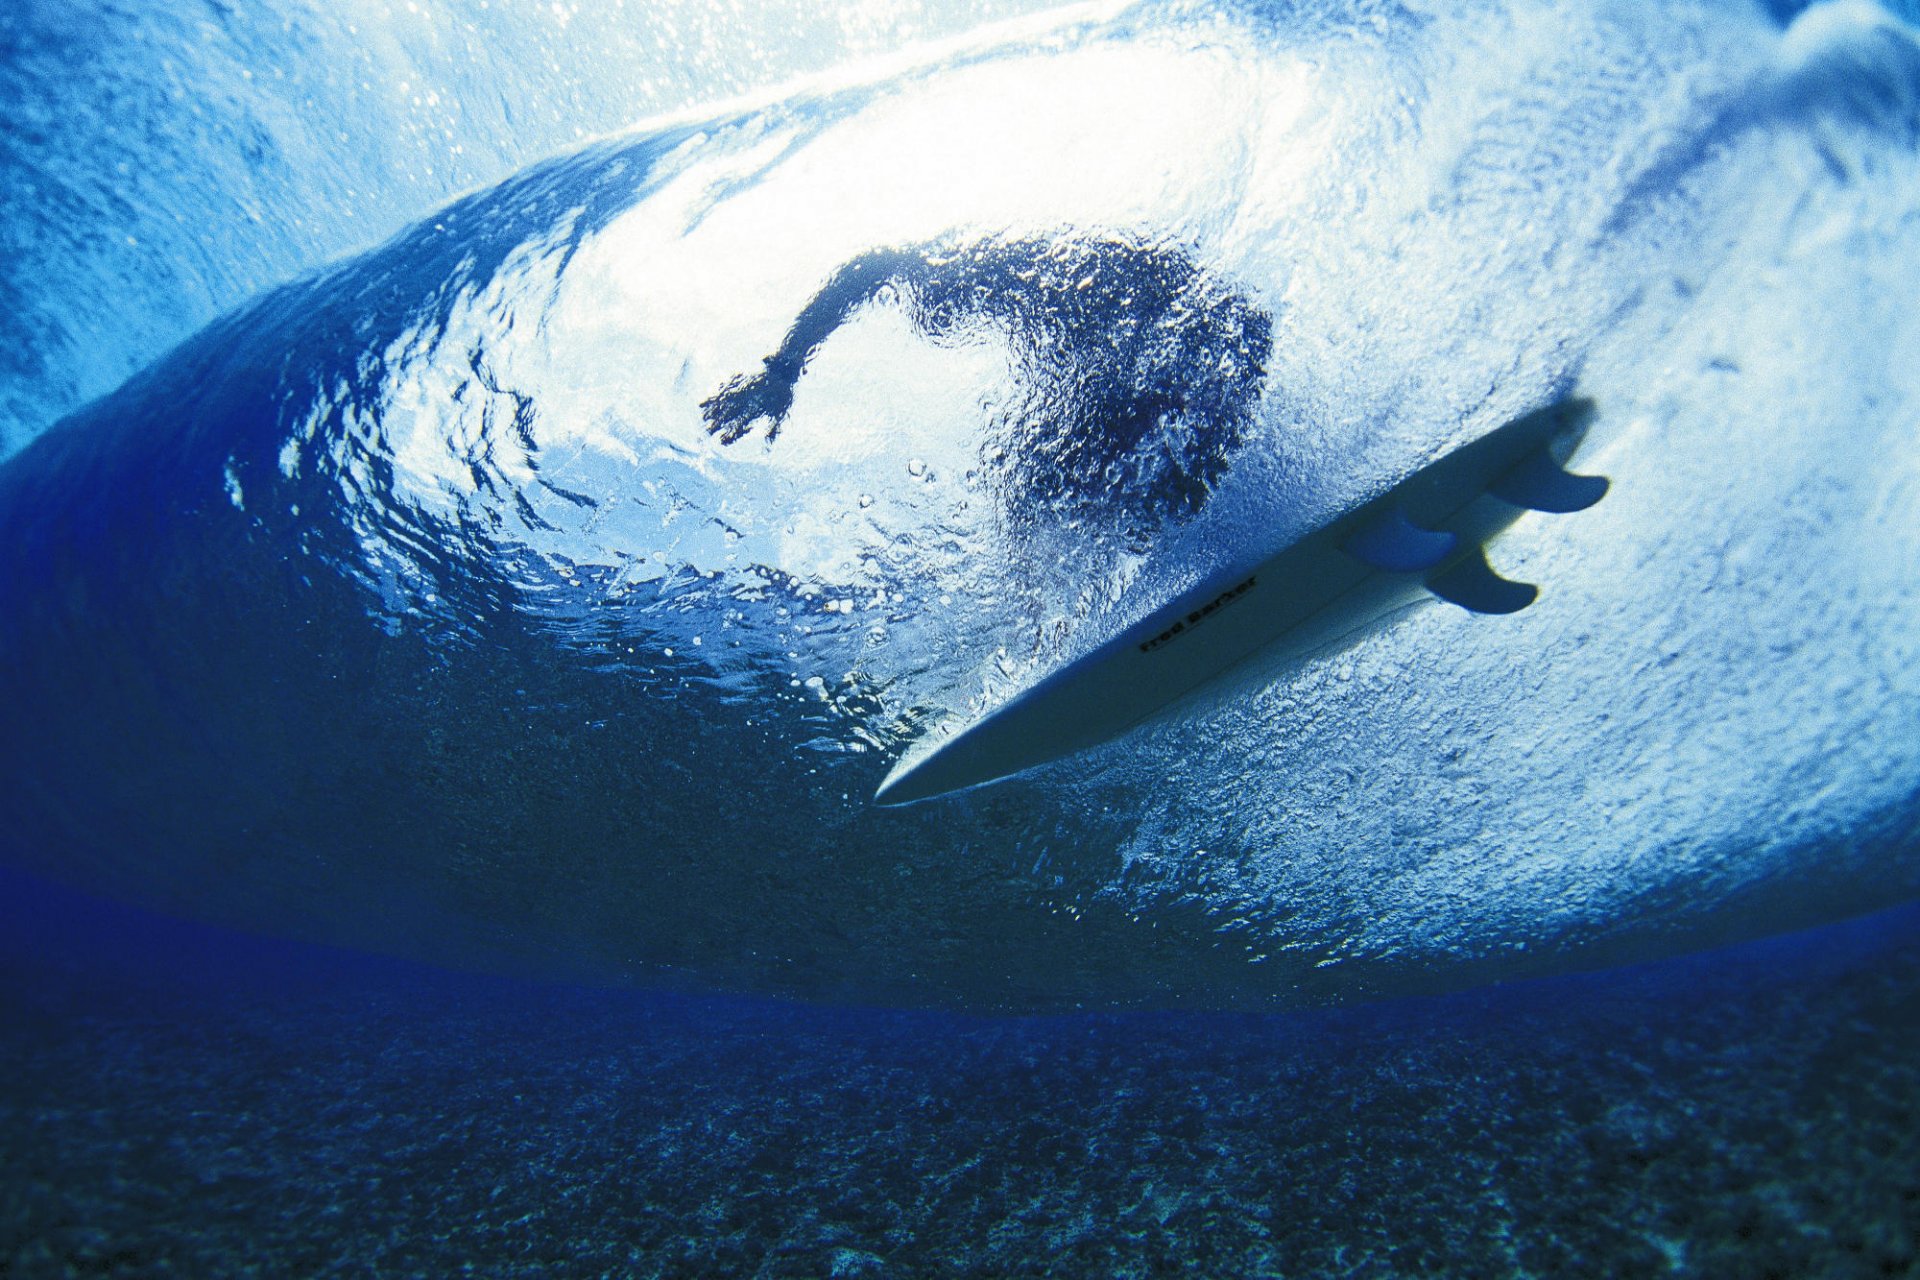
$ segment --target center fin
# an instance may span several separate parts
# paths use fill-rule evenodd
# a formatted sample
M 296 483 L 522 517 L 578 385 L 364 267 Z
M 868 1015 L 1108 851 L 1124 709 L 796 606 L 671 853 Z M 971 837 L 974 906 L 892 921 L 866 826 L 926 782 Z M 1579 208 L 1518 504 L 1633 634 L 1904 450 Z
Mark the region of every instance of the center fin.
M 1374 569 L 1391 572 L 1413 572 L 1433 568 L 1452 554 L 1458 543 L 1457 536 L 1450 532 L 1429 530 L 1416 525 L 1397 504 L 1385 515 L 1364 527 L 1343 545 L 1342 550 Z

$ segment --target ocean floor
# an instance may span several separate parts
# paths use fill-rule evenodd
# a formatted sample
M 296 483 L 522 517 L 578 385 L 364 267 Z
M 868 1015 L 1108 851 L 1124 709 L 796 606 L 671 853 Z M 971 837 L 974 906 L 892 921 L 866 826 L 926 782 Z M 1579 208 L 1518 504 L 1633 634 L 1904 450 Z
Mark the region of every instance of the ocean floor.
M 450 973 L 182 925 L 6 876 L 0 883 L 0 1276 L 647 1276 L 876 1277 L 947 1276 L 1920 1276 L 1920 907 L 1656 966 L 1337 1011 L 1278 1016 L 1139 1015 L 987 1020 L 540 986 Z

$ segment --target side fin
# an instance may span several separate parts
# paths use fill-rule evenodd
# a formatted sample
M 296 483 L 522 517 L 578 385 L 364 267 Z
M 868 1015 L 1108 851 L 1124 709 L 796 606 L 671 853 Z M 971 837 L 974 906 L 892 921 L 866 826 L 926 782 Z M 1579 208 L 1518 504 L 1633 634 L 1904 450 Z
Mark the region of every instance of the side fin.
M 1384 516 L 1367 525 L 1343 544 L 1342 551 L 1374 569 L 1392 572 L 1424 571 L 1439 564 L 1452 554 L 1458 543 L 1457 536 L 1450 532 L 1428 530 L 1414 524 L 1400 507 L 1395 506 Z
M 1532 604 L 1538 595 L 1538 588 L 1531 584 L 1517 582 L 1501 578 L 1490 568 L 1482 548 L 1475 548 L 1458 563 L 1428 581 L 1426 585 L 1433 594 L 1472 612 L 1486 614 L 1507 614 L 1516 612 Z
M 1565 471 L 1542 447 L 1530 454 L 1487 487 L 1490 494 L 1514 505 L 1548 513 L 1569 513 L 1583 510 L 1597 503 L 1608 491 L 1610 483 L 1606 477 L 1578 475 Z

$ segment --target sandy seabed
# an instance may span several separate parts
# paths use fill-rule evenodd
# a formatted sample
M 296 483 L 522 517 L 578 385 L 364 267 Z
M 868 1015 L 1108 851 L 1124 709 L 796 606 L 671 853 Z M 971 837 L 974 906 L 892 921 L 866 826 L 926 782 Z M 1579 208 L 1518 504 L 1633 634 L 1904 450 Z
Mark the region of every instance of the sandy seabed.
M 227 935 L 9 880 L 0 944 L 0 1276 L 1207 1276 L 1920 1276 L 1920 907 L 1654 966 L 1342 1010 L 1265 1017 L 1147 1014 L 997 1020 L 536 986 Z

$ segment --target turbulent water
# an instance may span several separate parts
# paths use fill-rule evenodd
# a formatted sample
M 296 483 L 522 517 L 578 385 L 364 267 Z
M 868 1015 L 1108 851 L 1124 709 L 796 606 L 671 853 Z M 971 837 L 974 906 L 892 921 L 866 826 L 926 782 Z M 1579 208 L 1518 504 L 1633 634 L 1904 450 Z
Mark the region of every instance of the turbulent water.
M 63 880 L 229 923 L 490 968 L 884 1001 L 1013 1008 L 1185 1003 L 1252 1007 L 1372 995 L 1596 964 L 1808 925 L 1913 893 L 1919 797 L 1920 329 L 1909 297 L 1920 259 L 1920 43 L 1902 19 L 1860 2 L 1779 14 L 1744 4 L 1513 4 L 1141 5 L 1062 11 L 893 62 L 650 122 L 543 161 L 435 211 L 379 248 L 260 295 L 24 447 L 0 474 L 8 857 Z M 1449 449 L 1572 393 L 1596 407 L 1578 464 L 1613 477 L 1608 500 L 1576 519 L 1523 518 L 1489 550 L 1496 566 L 1544 586 L 1534 608 L 1500 620 L 1428 603 L 1305 665 L 1254 661 L 1196 702 L 1107 746 L 989 788 L 889 812 L 871 791 L 909 742 L 993 703 L 1254 548 L 1276 548 Z M 67 256 L 46 284 L 8 268 L 34 337 L 13 353 L 15 432 L 111 382 L 189 324 L 473 179 L 682 93 L 635 85 L 444 170 L 405 169 L 411 133 L 337 171 L 297 163 L 337 102 L 370 119 L 349 71 L 293 61 L 302 88 L 246 102 L 300 103 L 245 168 L 276 216 L 208 228 L 204 261 L 152 262 L 123 312 L 103 248 Z M 72 327 L 91 304 L 111 336 L 88 354 Z M 502 66 L 530 46 L 458 37 Z M 229 157 L 213 137 L 149 154 Z M 521 132 L 450 120 L 449 134 Z

